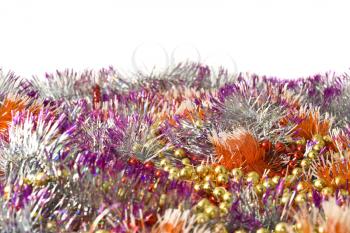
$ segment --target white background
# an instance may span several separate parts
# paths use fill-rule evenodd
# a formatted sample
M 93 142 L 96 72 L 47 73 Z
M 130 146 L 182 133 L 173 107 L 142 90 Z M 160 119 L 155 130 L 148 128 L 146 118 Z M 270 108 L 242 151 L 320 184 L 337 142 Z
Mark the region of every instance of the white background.
M 149 71 L 154 65 L 159 69 L 186 58 L 214 65 L 222 64 L 233 72 L 251 72 L 286 78 L 295 78 L 325 71 L 348 72 L 350 65 L 350 8 L 345 1 L 309 0 L 293 1 L 279 0 L 205 1 L 177 0 L 173 1 L 159 0 L 128 1 L 106 0 L 0 0 L 0 65 L 5 71 L 12 70 L 21 76 L 43 75 L 45 71 L 52 72 L 57 69 L 72 68 L 79 70 L 87 68 L 97 69 L 111 65 L 124 72 L 132 72 L 138 69 Z

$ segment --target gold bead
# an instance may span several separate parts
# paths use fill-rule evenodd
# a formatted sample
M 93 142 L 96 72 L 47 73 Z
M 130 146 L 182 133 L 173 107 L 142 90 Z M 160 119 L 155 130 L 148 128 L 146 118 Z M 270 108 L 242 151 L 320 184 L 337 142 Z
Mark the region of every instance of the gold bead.
M 331 187 L 326 187 L 324 188 L 323 188 L 321 192 L 323 194 L 321 195 L 327 196 L 327 197 L 332 195 L 333 193 L 333 188 Z
M 258 233 L 269 233 L 270 231 L 268 229 L 264 228 L 260 228 L 255 232 Z
M 220 165 L 218 167 L 217 165 L 214 169 L 214 173 L 217 175 L 222 174 L 226 174 L 227 172 L 226 168 L 224 166 Z
M 317 154 L 317 152 L 313 150 L 311 151 L 307 154 L 308 158 L 310 158 L 312 160 L 316 158 Z
M 238 168 L 235 168 L 231 170 L 231 175 L 234 179 L 236 181 L 240 180 L 242 178 L 243 174 L 242 170 Z
M 323 187 L 324 189 L 325 184 L 323 180 L 319 179 L 317 179 L 313 181 L 314 188 L 316 188 L 319 192 Z
M 287 233 L 288 231 L 288 225 L 286 223 L 282 222 L 278 223 L 275 227 L 275 233 Z
M 202 186 L 202 190 L 204 190 L 204 191 L 209 193 L 212 189 L 212 185 L 208 182 L 205 182 Z
M 40 172 L 38 173 L 37 173 L 34 179 L 34 185 L 39 186 L 43 186 L 47 184 L 49 180 L 49 178 L 45 173 L 41 172 Z
M 98 229 L 100 230 L 96 230 L 95 233 L 110 233 L 110 231 L 103 229 Z
M 300 164 L 302 168 L 303 167 L 305 169 L 310 168 L 308 167 L 312 164 L 311 163 L 310 159 L 307 158 L 303 158 L 305 159 L 301 160 Z
M 174 167 L 170 169 L 169 174 L 170 174 L 169 178 L 172 179 L 178 179 L 180 177 L 179 170 L 179 169 Z
M 284 192 L 286 193 L 283 193 L 281 200 L 282 205 L 283 204 L 285 204 L 289 203 L 291 195 L 289 192 Z
M 205 213 L 198 213 L 196 216 L 196 222 L 199 224 L 204 224 L 208 222 L 209 220 L 209 216 Z
M 302 173 L 302 169 L 300 168 L 295 168 L 292 170 L 292 174 L 295 176 L 300 176 Z
M 234 233 L 246 233 L 248 232 L 243 229 L 239 229 L 239 230 L 234 231 Z
M 275 183 L 270 179 L 268 178 L 263 181 L 263 186 L 267 189 L 269 189 L 275 187 Z
M 219 211 L 218 207 L 217 207 L 214 205 L 209 205 L 205 207 L 204 211 L 209 217 L 210 218 L 214 218 L 218 217 L 219 213 Z
M 183 158 L 181 161 L 183 165 L 191 165 L 191 162 L 189 158 Z
M 168 172 L 173 168 L 169 165 L 167 165 L 163 167 L 163 170 L 167 172 Z
M 343 177 L 339 176 L 337 176 L 333 179 L 333 183 L 338 187 L 346 185 L 346 181 Z
M 205 177 L 209 172 L 209 168 L 207 166 L 203 165 L 199 165 L 196 169 L 197 174 L 202 177 Z
M 253 171 L 251 172 L 250 172 L 247 174 L 246 181 L 249 183 L 257 184 L 259 182 L 260 178 L 259 174 L 257 172 Z
M 229 212 L 229 205 L 227 203 L 223 202 L 222 201 L 219 205 L 220 213 L 222 215 L 227 215 Z
M 318 152 L 325 146 L 323 146 L 319 144 L 313 146 L 313 150 Z
M 281 176 L 275 176 L 272 178 L 272 182 L 276 185 L 278 184 L 281 178 L 279 177 Z
M 307 185 L 308 187 L 307 182 L 303 181 L 301 181 L 297 184 L 296 188 L 298 192 L 306 192 L 307 190 Z
M 326 231 L 324 227 L 322 226 L 318 226 L 317 229 L 317 233 L 325 233 Z
M 219 185 L 223 185 L 228 183 L 228 175 L 224 173 L 221 173 L 220 175 L 219 173 L 216 179 L 216 180 Z
M 215 179 L 213 175 L 209 174 L 204 177 L 204 181 L 211 182 L 213 182 L 214 178 Z
M 297 223 L 293 225 L 293 228 L 294 232 L 298 232 L 297 233 L 301 231 L 302 231 L 303 226 L 302 225 L 301 223 Z
M 164 206 L 164 205 L 166 202 L 167 197 L 166 194 L 161 194 L 160 198 L 159 199 L 159 204 L 160 206 Z
M 197 183 L 195 184 L 194 185 L 194 190 L 198 192 L 202 189 L 202 184 L 198 183 Z
M 228 232 L 224 224 L 222 223 L 216 223 L 213 229 L 213 232 L 216 233 L 228 233 Z
M 186 154 L 184 149 L 180 148 L 178 148 L 174 150 L 174 156 L 179 158 L 183 158 L 185 155 Z
M 170 164 L 170 161 L 166 158 L 162 159 L 161 158 L 160 165 L 160 166 L 164 168 L 166 166 Z
M 188 166 L 185 167 L 180 170 L 180 177 L 185 178 L 183 179 L 187 179 L 191 178 L 194 172 L 193 173 L 193 168 Z
M 295 198 L 295 202 L 299 205 L 303 205 L 306 201 L 307 199 L 305 193 L 300 193 L 298 194 L 297 194 Z
M 229 192 L 227 192 L 223 194 L 222 199 L 224 201 L 229 203 L 232 202 L 233 197 L 231 193 Z
M 254 188 L 255 191 L 257 195 L 261 196 L 266 191 L 265 186 L 261 184 L 257 184 Z
M 215 189 L 214 187 L 213 193 L 214 197 L 219 198 L 217 199 L 222 199 L 223 195 L 227 192 L 225 188 L 223 187 L 216 187 Z
M 201 128 L 203 125 L 202 121 L 200 120 L 196 120 L 194 123 L 194 124 L 197 128 Z
M 340 189 L 339 191 L 342 196 L 348 196 L 349 195 L 349 191 L 345 189 Z
M 323 140 L 326 142 L 332 142 L 332 140 L 331 136 L 327 135 L 325 135 L 324 137 L 323 135 Z
M 196 209 L 200 211 L 203 211 L 204 209 L 205 208 L 209 205 L 211 204 L 209 200 L 205 198 L 201 199 L 196 205 Z
M 47 230 L 52 231 L 56 231 L 57 225 L 55 221 L 51 221 L 47 222 L 46 226 Z
M 306 143 L 306 142 L 305 138 L 302 138 L 298 140 L 297 139 L 296 144 L 301 145 L 305 145 Z

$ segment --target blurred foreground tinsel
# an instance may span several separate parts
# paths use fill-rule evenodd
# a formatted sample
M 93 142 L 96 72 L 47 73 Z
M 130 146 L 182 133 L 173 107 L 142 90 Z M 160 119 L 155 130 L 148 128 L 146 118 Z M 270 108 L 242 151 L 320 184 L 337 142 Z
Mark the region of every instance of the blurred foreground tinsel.
M 253 232 L 350 233 L 350 78 L 347 74 L 338 75 L 329 73 L 296 80 L 283 80 L 247 74 L 231 75 L 223 70 L 214 75 L 207 66 L 196 64 L 183 64 L 156 75 L 146 76 L 137 73 L 131 77 L 123 77 L 113 68 L 78 73 L 68 70 L 26 80 L 9 73 L 0 72 L 0 217 L 0 232 L 33 233 L 39 232 L 158 233 Z

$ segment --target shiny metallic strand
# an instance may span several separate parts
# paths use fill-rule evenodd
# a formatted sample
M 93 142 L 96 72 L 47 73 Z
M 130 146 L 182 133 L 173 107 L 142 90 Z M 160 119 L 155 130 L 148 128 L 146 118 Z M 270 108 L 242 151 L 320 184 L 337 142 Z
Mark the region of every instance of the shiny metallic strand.
M 257 97 L 250 96 L 246 97 L 240 95 L 236 95 L 228 98 L 226 101 L 219 106 L 219 115 L 218 122 L 222 131 L 234 129 L 238 127 L 242 127 L 251 131 L 259 140 L 264 139 L 269 139 L 272 141 L 284 141 L 284 136 L 290 134 L 291 130 L 294 126 L 292 125 L 285 127 L 280 127 L 279 122 L 286 115 L 286 111 L 281 107 L 266 100 L 261 99 L 259 96 Z
M 236 76 L 232 74 L 227 74 L 229 73 L 222 68 L 215 78 L 207 65 L 206 66 L 194 63 L 181 63 L 173 67 L 171 67 L 162 72 L 158 74 L 145 75 L 141 73 L 136 74 L 137 82 L 135 87 L 145 87 L 158 90 L 167 90 L 175 86 L 181 86 L 185 87 L 194 88 L 198 90 L 202 89 L 206 89 L 217 88 L 227 82 L 234 80 Z
M 0 163 L 1 169 L 5 174 L 5 179 L 10 178 L 11 180 L 17 177 L 17 176 L 24 177 L 29 174 L 33 174 L 40 170 L 47 171 L 51 165 L 50 159 L 58 155 L 68 139 L 69 135 L 65 133 L 61 134 L 58 128 L 64 117 L 63 115 L 58 119 L 49 119 L 50 116 L 43 112 L 40 112 L 37 119 L 32 114 L 28 113 L 25 115 L 18 113 L 15 118 L 9 129 L 9 142 L 2 141 Z

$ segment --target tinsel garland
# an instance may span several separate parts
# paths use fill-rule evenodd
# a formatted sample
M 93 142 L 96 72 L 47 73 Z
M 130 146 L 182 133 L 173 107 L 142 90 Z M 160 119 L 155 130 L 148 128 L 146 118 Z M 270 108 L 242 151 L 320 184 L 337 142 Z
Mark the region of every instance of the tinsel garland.
M 208 67 L 200 64 L 181 64 L 159 74 L 149 75 L 135 74 L 125 78 L 112 68 L 78 73 L 70 70 L 27 79 L 0 70 L 0 203 L 0 232 L 38 232 L 159 233 L 251 232 L 350 233 L 350 149 L 350 77 L 346 74 L 325 73 L 295 80 L 286 80 L 250 74 L 231 75 L 223 69 L 214 75 Z

